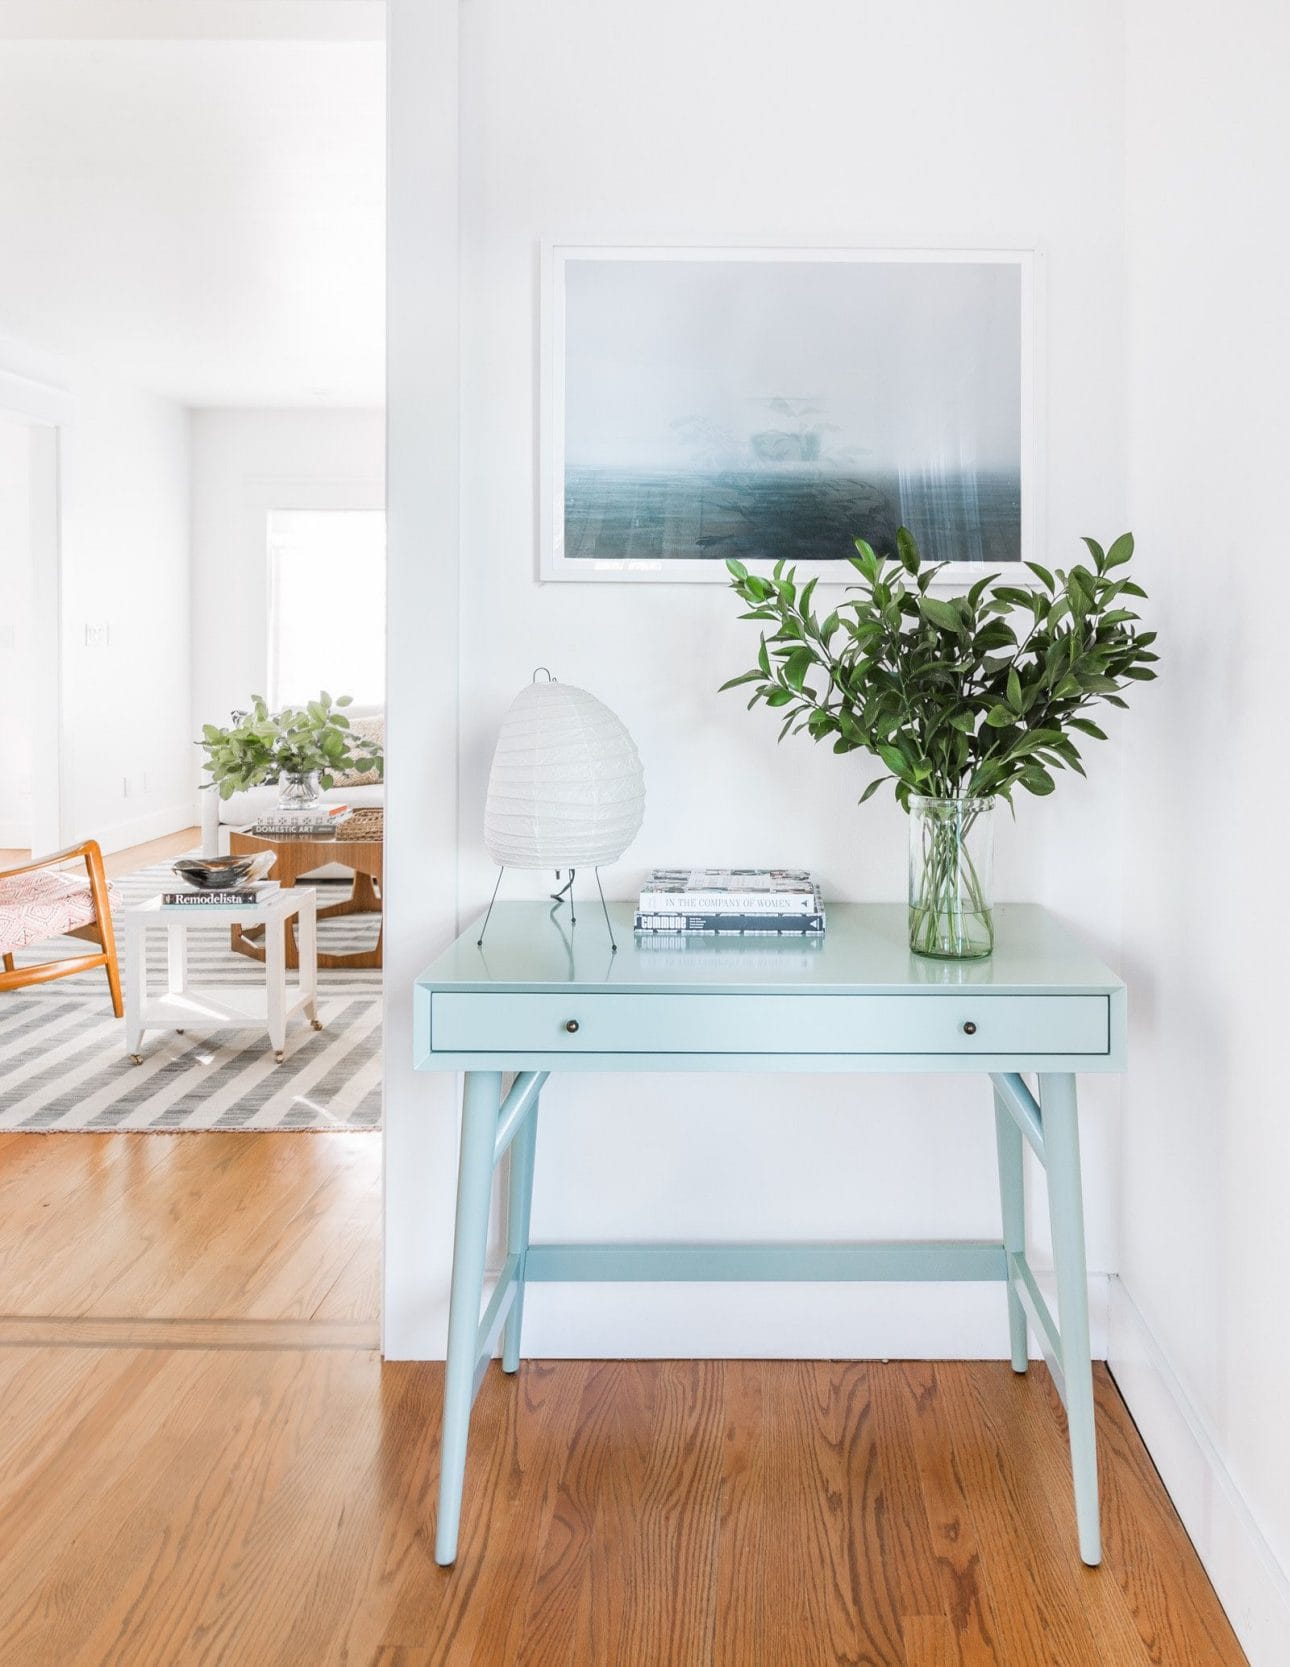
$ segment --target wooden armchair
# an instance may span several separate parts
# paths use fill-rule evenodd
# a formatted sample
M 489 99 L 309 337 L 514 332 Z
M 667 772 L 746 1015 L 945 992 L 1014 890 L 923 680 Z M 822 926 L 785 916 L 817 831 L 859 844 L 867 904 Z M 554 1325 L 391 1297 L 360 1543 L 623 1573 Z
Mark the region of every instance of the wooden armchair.
M 112 889 L 107 882 L 99 843 L 91 840 L 0 874 L 0 992 L 15 990 L 101 967 L 106 969 L 114 1013 L 122 1018 L 123 1007 L 111 912 Z M 96 953 L 53 960 L 17 968 L 12 951 L 62 934 L 86 939 L 98 946 Z M 78 858 L 84 861 L 88 879 L 61 872 L 61 866 Z

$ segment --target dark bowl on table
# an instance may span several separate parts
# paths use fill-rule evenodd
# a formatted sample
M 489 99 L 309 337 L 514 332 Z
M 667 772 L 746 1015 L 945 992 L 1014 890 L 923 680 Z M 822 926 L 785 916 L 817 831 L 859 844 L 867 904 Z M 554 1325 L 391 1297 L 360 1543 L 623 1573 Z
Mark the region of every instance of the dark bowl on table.
M 216 890 L 236 887 L 245 880 L 256 860 L 256 854 L 246 855 L 180 859 L 173 864 L 174 872 L 188 884 L 200 889 Z

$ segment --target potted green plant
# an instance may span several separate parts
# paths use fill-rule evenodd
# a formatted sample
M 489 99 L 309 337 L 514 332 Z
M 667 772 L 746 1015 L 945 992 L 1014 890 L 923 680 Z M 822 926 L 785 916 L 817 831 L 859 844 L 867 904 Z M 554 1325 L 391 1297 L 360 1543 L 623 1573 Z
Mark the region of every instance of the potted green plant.
M 204 725 L 200 745 L 205 751 L 210 786 L 226 800 L 236 793 L 266 782 L 278 782 L 282 807 L 307 808 L 317 803 L 320 791 L 332 787 L 338 774 L 351 771 L 383 771 L 383 751 L 379 742 L 354 733 L 343 708 L 353 703 L 350 695 L 333 699 L 324 690 L 317 700 L 271 713 L 263 697 L 254 695 L 251 710 L 233 712 L 229 726 Z
M 1107 549 L 1086 538 L 1091 563 L 1053 572 L 1033 561 L 1025 564 L 1038 582 L 1034 588 L 999 582 L 999 574 L 984 575 L 963 595 L 942 598 L 929 592 L 940 566 L 923 562 L 911 533 L 899 530 L 896 560 L 883 560 L 861 539 L 851 560 L 859 581 L 822 619 L 814 609 L 815 578 L 799 586 L 794 569 L 778 563 L 769 577 L 751 574 L 739 560 L 727 562 L 733 589 L 750 608 L 742 617 L 764 624 L 756 667 L 721 686 L 754 685 L 749 708 L 761 702 L 782 714 L 781 740 L 791 732 L 831 741 L 835 752 L 869 751 L 889 772 L 868 784 L 861 804 L 887 779 L 910 818 L 909 933 L 914 952 L 946 959 L 989 956 L 994 944 L 990 872 L 992 809 L 1019 789 L 1042 796 L 1054 791 L 1054 771 L 1068 767 L 1084 774 L 1077 740 L 1106 738 L 1087 712 L 1101 702 L 1124 708 L 1128 684 L 1154 678 L 1154 632 L 1141 630 L 1130 602 L 1146 594 L 1127 574 L 1134 541 L 1126 532 Z

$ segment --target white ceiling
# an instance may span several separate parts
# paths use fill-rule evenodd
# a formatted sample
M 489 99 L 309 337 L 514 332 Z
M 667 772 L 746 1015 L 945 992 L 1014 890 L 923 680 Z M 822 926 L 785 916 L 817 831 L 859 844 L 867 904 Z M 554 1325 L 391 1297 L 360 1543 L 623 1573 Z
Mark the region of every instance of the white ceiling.
M 132 381 L 194 406 L 375 405 L 383 401 L 384 311 L 384 48 L 373 29 L 362 39 L 0 40 L 0 336 L 97 362 Z

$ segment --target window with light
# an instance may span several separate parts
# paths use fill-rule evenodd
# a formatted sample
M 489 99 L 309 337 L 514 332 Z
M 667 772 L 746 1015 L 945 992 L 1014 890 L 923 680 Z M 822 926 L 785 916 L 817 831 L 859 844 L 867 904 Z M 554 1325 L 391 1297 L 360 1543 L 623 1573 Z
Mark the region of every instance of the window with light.
M 333 696 L 350 695 L 358 706 L 376 706 L 384 703 L 385 659 L 385 513 L 380 510 L 277 509 L 269 512 L 267 533 L 269 590 L 268 699 L 272 707 L 302 703 L 325 690 Z

